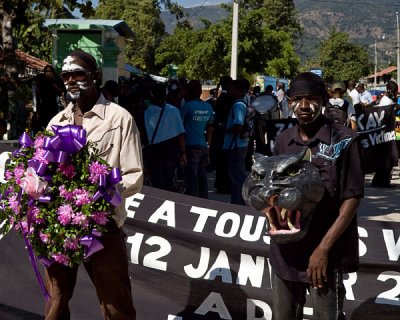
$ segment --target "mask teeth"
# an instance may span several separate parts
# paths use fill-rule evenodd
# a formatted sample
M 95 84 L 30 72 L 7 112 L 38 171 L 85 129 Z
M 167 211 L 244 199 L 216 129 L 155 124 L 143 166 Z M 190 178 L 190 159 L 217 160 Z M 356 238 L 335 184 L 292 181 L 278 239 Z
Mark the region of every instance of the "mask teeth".
M 296 229 L 296 228 L 291 222 L 289 218 L 288 220 L 288 226 L 290 230 L 292 230 Z
M 284 208 L 282 208 L 280 213 L 281 215 L 282 220 L 285 220 L 286 218 L 287 210 Z

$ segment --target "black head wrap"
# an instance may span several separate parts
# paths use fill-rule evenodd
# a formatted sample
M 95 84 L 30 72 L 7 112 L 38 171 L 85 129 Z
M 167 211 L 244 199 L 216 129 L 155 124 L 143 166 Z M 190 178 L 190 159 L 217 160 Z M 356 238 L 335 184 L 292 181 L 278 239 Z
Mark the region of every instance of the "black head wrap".
M 396 101 L 397 99 L 398 89 L 398 85 L 395 81 L 391 80 L 389 80 L 386 86 L 388 95 L 391 100 Z
M 96 71 L 97 69 L 97 64 L 96 60 L 92 55 L 81 50 L 76 50 L 69 53 L 69 56 L 72 56 L 77 57 L 83 61 L 84 61 L 91 71 Z
M 289 97 L 300 95 L 310 95 L 320 97 L 322 98 L 324 102 L 327 100 L 328 95 L 326 89 L 325 84 L 321 77 L 311 72 L 304 72 L 295 77 L 290 83 L 289 92 Z

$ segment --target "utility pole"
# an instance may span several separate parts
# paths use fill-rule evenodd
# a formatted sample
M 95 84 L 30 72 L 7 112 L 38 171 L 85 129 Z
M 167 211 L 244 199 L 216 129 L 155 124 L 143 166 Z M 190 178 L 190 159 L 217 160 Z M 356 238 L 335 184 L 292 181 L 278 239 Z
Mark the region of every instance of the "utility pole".
M 399 19 L 398 12 L 396 12 L 397 28 L 397 83 L 400 84 L 400 34 L 399 23 Z
M 232 33 L 232 42 L 231 47 L 232 45 L 231 54 L 231 78 L 234 80 L 238 79 L 237 78 L 237 71 L 238 41 L 238 27 L 239 9 L 239 5 L 238 0 L 234 0 L 233 5 L 233 12 Z
M 377 42 L 375 39 L 375 51 L 374 49 L 375 54 L 374 73 L 374 89 L 376 89 L 377 85 Z

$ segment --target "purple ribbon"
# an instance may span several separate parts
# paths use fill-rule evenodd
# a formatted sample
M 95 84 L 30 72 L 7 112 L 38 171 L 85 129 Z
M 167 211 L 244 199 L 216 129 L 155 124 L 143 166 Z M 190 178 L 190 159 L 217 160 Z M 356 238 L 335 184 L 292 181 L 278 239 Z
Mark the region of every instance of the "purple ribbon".
M 16 149 L 12 152 L 12 156 L 17 158 L 25 156 L 25 153 L 20 150 L 22 149 Z
M 38 201 L 42 203 L 49 203 L 53 200 L 52 199 L 51 195 L 43 195 L 39 197 Z
M 33 143 L 28 133 L 27 132 L 23 132 L 19 138 L 19 143 L 21 148 L 17 149 L 16 149 L 12 152 L 12 156 L 16 157 L 18 157 L 16 158 L 25 156 L 25 154 L 21 149 L 32 147 Z
M 28 238 L 27 237 L 27 233 L 23 231 L 22 223 L 20 221 L 20 226 L 25 244 L 27 248 L 28 252 L 29 259 L 34 270 L 36 277 L 38 281 L 43 294 L 46 300 L 49 300 L 50 296 L 45 286 L 41 275 L 38 269 L 32 247 L 30 242 Z
M 42 263 L 43 266 L 47 268 L 51 266 L 54 262 L 54 261 L 49 259 L 45 257 L 41 257 L 43 256 L 39 257 L 38 256 L 38 260 Z
M 29 199 L 28 202 L 27 218 L 27 222 L 28 230 L 30 230 L 31 223 L 33 218 L 33 207 L 34 203 L 33 199 Z
M 23 148 L 28 148 L 32 146 L 33 144 L 33 143 L 28 133 L 27 132 L 23 132 L 20 137 L 19 139 L 19 143 L 22 149 Z
M 51 127 L 54 133 L 54 136 L 45 138 L 43 149 L 47 151 L 44 155 L 44 158 L 49 161 L 52 162 L 62 163 L 67 161 L 72 155 L 78 152 L 83 148 L 86 143 L 86 130 L 79 126 L 75 125 L 71 125 L 61 126 L 54 125 Z
M 48 166 L 49 165 L 43 162 L 38 161 L 40 160 L 35 160 L 31 159 L 29 160 L 28 161 L 28 167 L 32 167 L 34 169 L 38 176 L 44 176 L 47 170 Z
M 98 190 L 93 196 L 92 200 L 94 202 L 103 197 L 105 200 L 115 207 L 116 207 L 120 204 L 122 200 L 120 195 L 114 186 L 122 180 L 121 172 L 119 168 L 114 168 L 106 175 L 99 175 Z
M 83 246 L 85 246 L 85 251 L 84 255 L 85 259 L 89 258 L 91 255 L 100 250 L 104 248 L 99 238 L 100 237 L 102 233 L 95 229 L 93 229 L 90 234 L 81 238 L 80 243 Z

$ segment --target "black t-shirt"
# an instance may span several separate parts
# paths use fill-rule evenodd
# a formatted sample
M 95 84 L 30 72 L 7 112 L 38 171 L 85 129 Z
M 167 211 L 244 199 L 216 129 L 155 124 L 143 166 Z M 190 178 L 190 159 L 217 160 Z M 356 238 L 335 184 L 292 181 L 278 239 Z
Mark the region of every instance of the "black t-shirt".
M 231 108 L 235 100 L 234 98 L 225 92 L 222 92 L 216 101 L 215 114 L 214 119 L 214 123 L 219 124 L 226 126 L 226 125 Z
M 321 115 L 322 125 L 314 138 L 305 143 L 300 137 L 298 125 L 283 131 L 277 138 L 274 154 L 284 154 L 297 153 L 307 145 L 312 151 L 312 162 L 317 167 L 325 185 L 325 192 L 323 198 L 315 210 L 310 223 L 307 235 L 301 241 L 288 244 L 278 245 L 273 241 L 271 241 L 270 255 L 271 265 L 275 273 L 286 280 L 308 282 L 307 273 L 309 258 L 338 216 L 340 206 L 344 200 L 354 197 L 364 197 L 364 173 L 361 146 L 354 131 L 336 123 L 331 124 Z M 329 256 L 328 269 L 342 268 L 343 272 L 355 272 L 358 267 L 358 241 L 357 218 L 356 215 L 346 230 L 331 249 Z

